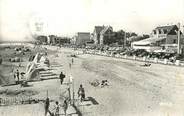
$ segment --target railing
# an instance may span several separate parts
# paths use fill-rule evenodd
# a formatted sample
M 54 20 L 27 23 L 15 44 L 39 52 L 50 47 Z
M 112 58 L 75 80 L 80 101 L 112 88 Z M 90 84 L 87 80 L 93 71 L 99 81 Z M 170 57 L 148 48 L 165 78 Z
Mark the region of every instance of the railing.
M 31 97 L 12 97 L 10 98 L 0 98 L 0 106 L 3 106 L 16 105 L 31 104 L 41 102 L 39 101 L 44 101 L 39 99 L 34 99 Z

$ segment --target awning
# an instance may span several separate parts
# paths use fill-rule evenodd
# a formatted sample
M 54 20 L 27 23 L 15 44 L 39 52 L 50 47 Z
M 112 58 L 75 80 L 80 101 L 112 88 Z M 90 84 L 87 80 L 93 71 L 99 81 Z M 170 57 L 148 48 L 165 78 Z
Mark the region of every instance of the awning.
M 147 45 L 155 43 L 164 39 L 166 38 L 149 38 L 147 39 L 146 39 L 139 41 L 131 43 L 134 45 Z

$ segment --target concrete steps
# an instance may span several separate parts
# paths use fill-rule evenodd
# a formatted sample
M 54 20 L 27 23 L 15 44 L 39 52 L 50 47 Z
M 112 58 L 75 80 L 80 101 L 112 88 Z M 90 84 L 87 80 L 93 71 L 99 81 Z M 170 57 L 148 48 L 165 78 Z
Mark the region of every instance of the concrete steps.
M 41 77 L 39 78 L 44 79 L 54 79 L 58 78 L 58 75 L 55 73 L 49 70 L 45 71 L 40 71 L 40 75 Z

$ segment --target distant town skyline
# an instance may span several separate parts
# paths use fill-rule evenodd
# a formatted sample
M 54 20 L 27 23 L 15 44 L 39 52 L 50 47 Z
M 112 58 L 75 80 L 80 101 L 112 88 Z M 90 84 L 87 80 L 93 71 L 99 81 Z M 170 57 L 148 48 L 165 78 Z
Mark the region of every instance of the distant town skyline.
M 92 32 L 95 25 L 111 25 L 115 31 L 122 29 L 126 31 L 135 32 L 139 34 L 149 34 L 155 27 L 160 25 L 175 24 L 179 22 L 183 25 L 184 23 L 184 0 L 0 0 L 0 40 L 23 41 L 29 39 L 35 30 L 35 22 L 43 23 L 43 28 L 42 32 L 45 34 L 54 34 L 62 36 L 71 36 L 77 32 Z

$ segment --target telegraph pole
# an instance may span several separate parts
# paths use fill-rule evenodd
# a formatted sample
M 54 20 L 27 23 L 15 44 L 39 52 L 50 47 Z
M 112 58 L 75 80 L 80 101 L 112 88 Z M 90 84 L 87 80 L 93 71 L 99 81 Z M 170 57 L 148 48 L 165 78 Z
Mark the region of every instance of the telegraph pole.
M 48 91 L 47 89 L 46 93 L 47 99 L 48 97 Z
M 181 37 L 180 32 L 180 23 L 178 23 L 178 47 L 177 45 L 178 49 L 177 47 L 177 53 L 180 54 L 181 53 L 180 50 L 180 37 L 181 39 L 180 35 Z
M 71 100 L 73 99 L 72 104 L 73 102 L 73 106 L 75 102 L 74 103 L 75 100 L 74 95 L 75 97 L 74 86 L 74 80 L 73 76 L 70 76 L 70 87 L 72 90 L 72 96 L 70 96 Z
M 75 99 L 74 96 L 75 98 L 74 86 L 74 79 L 72 82 L 73 95 L 73 106 L 75 103 Z

